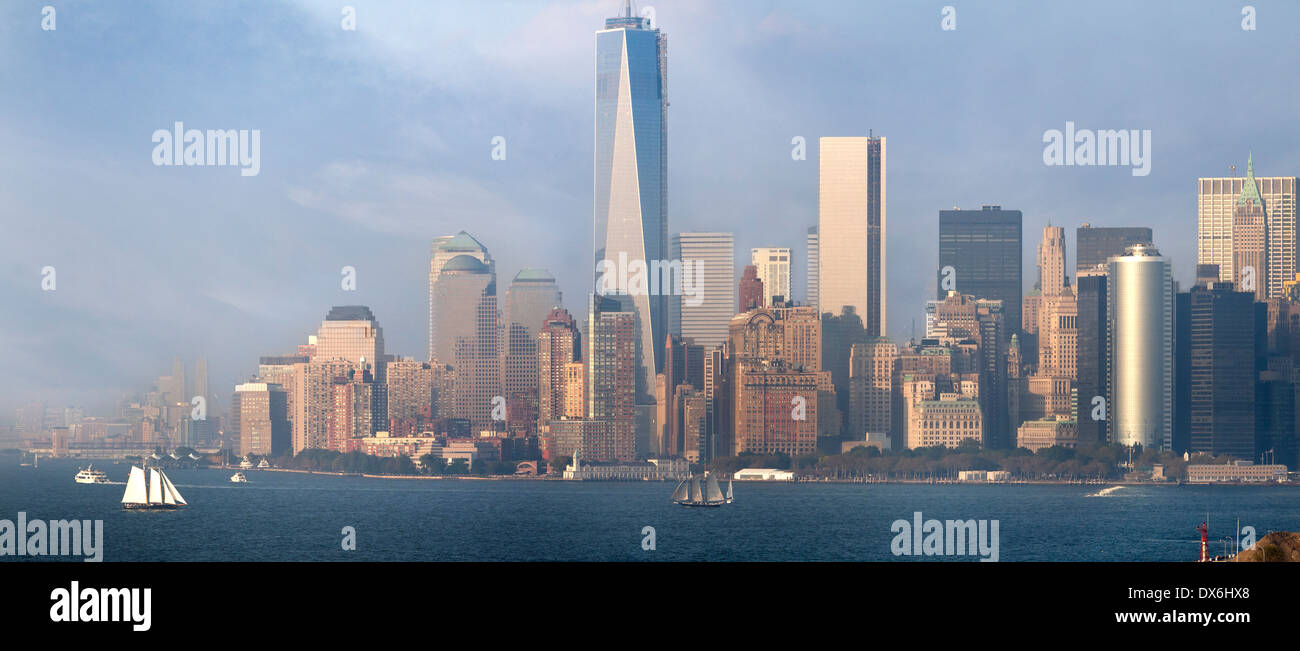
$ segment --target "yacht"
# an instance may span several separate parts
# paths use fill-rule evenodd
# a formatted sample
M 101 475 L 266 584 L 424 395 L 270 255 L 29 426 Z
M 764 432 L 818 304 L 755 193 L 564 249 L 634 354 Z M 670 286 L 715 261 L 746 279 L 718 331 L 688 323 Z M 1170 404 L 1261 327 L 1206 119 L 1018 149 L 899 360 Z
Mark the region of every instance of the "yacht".
M 725 495 L 721 490 L 715 476 L 710 472 L 706 472 L 703 478 L 695 477 L 689 477 L 680 483 L 671 497 L 671 502 L 688 507 L 717 507 L 732 503 L 734 499 L 731 485 L 729 481 Z
M 160 509 L 177 509 L 185 507 L 187 503 L 163 471 L 155 467 L 146 469 L 140 466 L 132 465 L 122 500 L 122 508 L 151 510 Z
M 93 470 L 93 464 L 80 470 L 74 477 L 76 483 L 89 484 L 103 484 L 110 483 L 107 473 L 101 470 Z
M 237 472 L 230 477 L 230 482 L 235 483 L 247 483 L 248 481 L 244 473 L 242 472 Z
M 262 458 L 257 465 L 257 469 L 266 469 L 270 468 L 270 465 L 266 458 Z
M 239 468 L 242 470 L 253 469 L 254 466 L 247 456 L 240 461 Z

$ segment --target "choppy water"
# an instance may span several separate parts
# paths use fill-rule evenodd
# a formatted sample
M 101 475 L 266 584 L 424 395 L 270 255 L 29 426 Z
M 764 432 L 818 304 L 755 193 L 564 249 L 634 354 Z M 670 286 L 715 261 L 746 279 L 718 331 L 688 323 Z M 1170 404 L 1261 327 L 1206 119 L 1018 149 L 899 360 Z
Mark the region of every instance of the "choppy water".
M 618 483 L 544 481 L 404 480 L 248 471 L 249 484 L 230 484 L 231 470 L 179 470 L 168 473 L 191 506 L 175 512 L 127 512 L 119 507 L 124 485 L 76 485 L 76 462 L 42 460 L 38 469 L 17 467 L 16 457 L 0 457 L 0 519 L 15 520 L 20 510 L 30 519 L 103 519 L 105 561 L 491 561 L 495 560 L 674 561 L 909 560 L 891 554 L 892 523 L 921 511 L 926 519 L 998 519 L 1001 561 L 1090 560 L 1108 561 L 1195 560 L 1199 537 L 1193 528 L 1210 514 L 1212 554 L 1223 553 L 1222 537 L 1231 537 L 1237 518 L 1262 536 L 1270 530 L 1300 530 L 1300 488 L 1277 486 L 1239 487 L 1071 486 L 1013 485 L 869 485 L 735 483 L 736 503 L 717 509 L 687 509 L 668 502 L 674 485 L 654 482 Z M 344 551 L 340 545 L 344 526 L 356 528 L 356 551 Z M 129 465 L 102 465 L 114 482 L 124 482 Z M 655 528 L 655 550 L 642 549 L 644 526 Z

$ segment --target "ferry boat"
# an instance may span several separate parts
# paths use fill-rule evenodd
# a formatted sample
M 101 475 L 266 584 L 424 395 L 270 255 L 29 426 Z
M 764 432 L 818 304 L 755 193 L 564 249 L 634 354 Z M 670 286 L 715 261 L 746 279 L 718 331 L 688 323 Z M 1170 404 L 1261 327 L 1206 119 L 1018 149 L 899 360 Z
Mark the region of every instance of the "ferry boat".
M 132 465 L 122 501 L 123 509 L 153 510 L 176 509 L 184 507 L 187 503 L 163 471 L 157 468 L 149 468 L 147 472 L 140 466 Z
M 248 481 L 244 473 L 242 472 L 237 472 L 230 477 L 230 482 L 235 483 L 247 483 Z
M 107 473 L 101 470 L 94 470 L 93 464 L 84 468 L 80 469 L 74 478 L 76 483 L 87 484 L 103 484 L 110 483 Z
M 729 480 L 725 496 L 712 472 L 706 472 L 703 478 L 691 476 L 681 482 L 675 490 L 670 501 L 674 503 L 689 507 L 717 507 L 734 502 L 732 484 Z

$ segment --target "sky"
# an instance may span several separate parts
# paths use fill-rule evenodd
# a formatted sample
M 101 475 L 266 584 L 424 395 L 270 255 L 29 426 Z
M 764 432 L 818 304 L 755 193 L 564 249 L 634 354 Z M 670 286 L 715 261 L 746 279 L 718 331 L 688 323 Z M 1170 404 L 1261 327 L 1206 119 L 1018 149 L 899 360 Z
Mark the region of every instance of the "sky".
M 191 373 L 199 355 L 208 359 L 210 385 L 223 404 L 264 355 L 289 353 L 317 329 L 331 305 L 368 304 L 383 327 L 387 352 L 420 358 L 427 354 L 427 271 L 431 238 L 467 229 L 496 259 L 500 292 L 521 267 L 545 267 L 558 278 L 568 310 L 583 314 L 591 280 L 594 32 L 621 9 L 622 0 L 387 2 L 49 2 L 0 3 L 0 347 L 0 424 L 11 423 L 15 407 L 35 399 L 106 415 L 124 393 L 148 390 L 179 355 Z M 1048 222 L 1067 229 L 1067 270 L 1074 266 L 1074 228 L 1085 221 L 1097 226 L 1145 225 L 1184 287 L 1195 277 L 1196 177 L 1241 174 L 1252 151 L 1257 176 L 1300 176 L 1298 3 L 1254 1 L 1256 30 L 1242 30 L 1242 2 L 896 2 L 777 0 L 662 0 L 649 4 L 668 41 L 668 231 L 734 231 L 739 268 L 756 246 L 792 247 L 794 298 L 803 299 L 805 230 L 817 221 L 817 138 L 874 134 L 887 137 L 888 333 L 904 340 L 934 293 L 938 211 L 994 204 L 1024 212 L 1024 279 L 1033 287 L 1035 246 Z M 236 167 L 155 166 L 152 133 L 180 121 L 188 128 L 260 130 L 260 174 L 243 177 Z M 1135 177 L 1127 167 L 1048 166 L 1043 162 L 1044 132 L 1076 128 L 1151 130 L 1151 173 Z M 340 288 L 343 266 L 356 268 L 356 291 Z M 808 141 L 807 160 L 792 160 L 792 139 Z M 355 8 L 356 31 L 341 28 L 343 6 Z M 506 160 L 491 159 L 495 137 L 506 138 Z M 41 29 L 46 4 L 55 7 L 55 30 Z M 955 10 L 955 30 L 942 30 L 946 4 Z M 55 290 L 42 290 L 46 266 L 55 268 Z

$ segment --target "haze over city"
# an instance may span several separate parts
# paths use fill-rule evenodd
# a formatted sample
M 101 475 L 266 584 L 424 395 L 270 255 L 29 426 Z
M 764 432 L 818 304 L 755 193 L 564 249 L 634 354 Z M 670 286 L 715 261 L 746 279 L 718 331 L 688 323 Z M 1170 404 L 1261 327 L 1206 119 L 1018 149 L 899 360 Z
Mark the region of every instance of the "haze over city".
M 383 327 L 388 353 L 425 357 L 429 249 L 432 238 L 466 229 L 492 251 L 502 289 L 521 267 L 544 267 L 557 277 L 568 309 L 581 319 L 592 280 L 592 34 L 621 2 L 405 4 L 356 2 L 357 30 L 341 31 L 337 5 L 245 3 L 197 6 L 156 2 L 120 7 L 60 1 L 57 32 L 28 29 L 40 7 L 10 4 L 0 8 L 0 68 L 11 89 L 0 111 L 5 236 L 0 242 L 6 308 L 0 316 L 0 350 L 9 370 L 0 380 L 0 424 L 9 422 L 17 405 L 36 399 L 104 412 L 126 391 L 146 390 L 176 357 L 208 359 L 211 386 L 219 396 L 256 371 L 257 356 L 291 350 L 316 329 L 332 305 L 368 304 Z M 1300 12 L 1294 4 L 1258 2 L 1258 30 L 1237 30 L 1240 6 L 1104 2 L 1082 8 L 1034 3 L 956 3 L 957 30 L 940 30 L 940 4 L 893 3 L 653 2 L 656 25 L 668 36 L 668 231 L 733 231 L 738 275 L 752 246 L 793 248 L 793 299 L 802 301 L 804 234 L 818 216 L 818 137 L 879 135 L 889 138 L 888 334 L 905 340 L 934 292 L 938 211 L 994 204 L 1023 212 L 1025 290 L 1033 286 L 1036 235 L 1049 223 L 1067 228 L 1067 270 L 1073 270 L 1074 227 L 1147 225 L 1185 290 L 1195 276 L 1196 177 L 1241 175 L 1251 151 L 1257 176 L 1296 175 L 1297 53 L 1289 41 Z M 261 173 L 247 178 L 234 169 L 154 166 L 150 134 L 180 121 L 190 128 L 261 130 Z M 1043 164 L 1043 133 L 1071 122 L 1090 129 L 1151 129 L 1150 175 L 1134 176 L 1124 167 L 1050 167 Z M 340 290 L 343 266 L 357 269 L 357 291 Z M 42 268 L 57 268 L 57 291 L 41 291 Z M 792 137 L 808 142 L 807 160 L 792 160 Z M 506 138 L 506 160 L 490 157 L 496 136 Z

